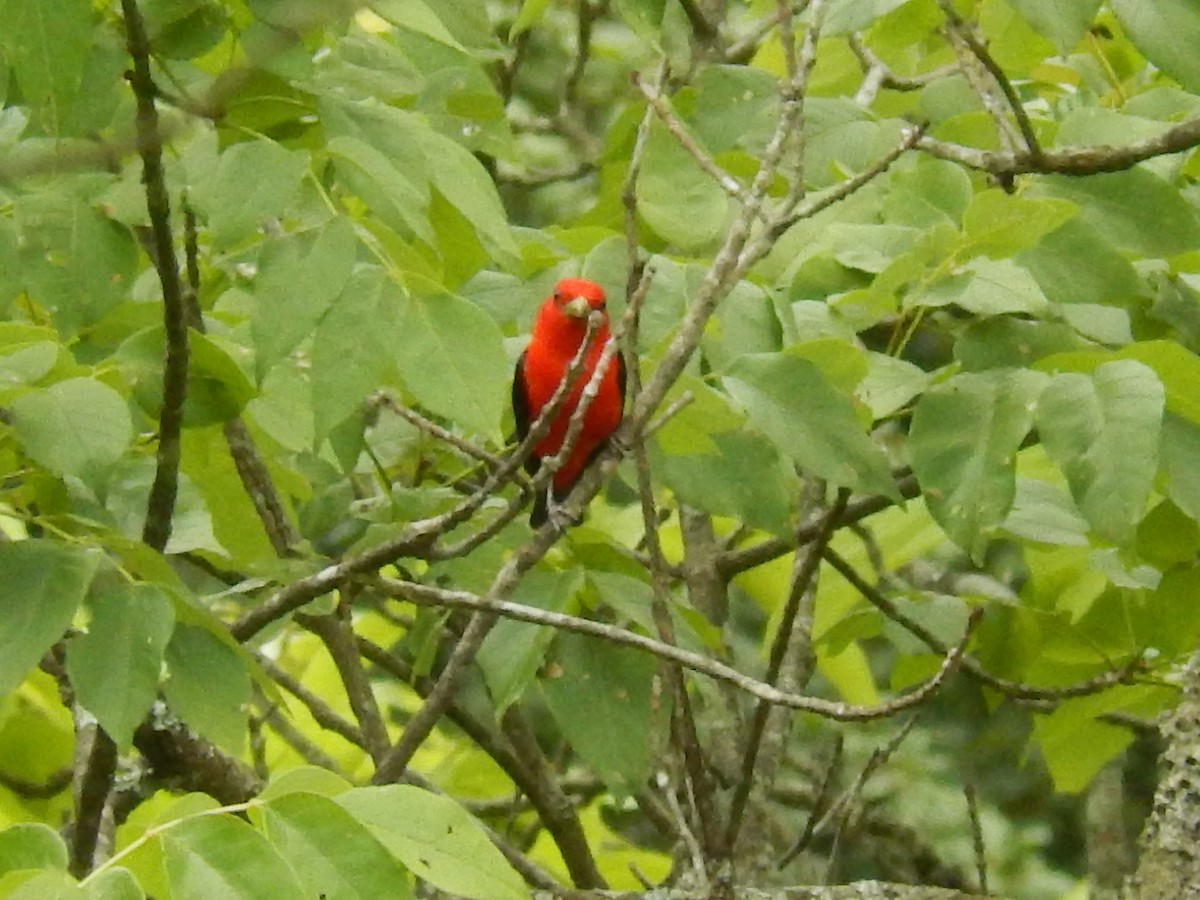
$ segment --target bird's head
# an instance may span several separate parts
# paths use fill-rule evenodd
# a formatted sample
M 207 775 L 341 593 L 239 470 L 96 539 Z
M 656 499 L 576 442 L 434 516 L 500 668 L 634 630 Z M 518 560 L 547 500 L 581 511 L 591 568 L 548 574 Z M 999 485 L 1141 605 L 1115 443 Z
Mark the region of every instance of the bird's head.
M 552 296 L 553 302 L 564 314 L 574 318 L 584 319 L 594 310 L 604 311 L 607 298 L 602 287 L 594 282 L 580 278 L 565 278 L 556 283 Z

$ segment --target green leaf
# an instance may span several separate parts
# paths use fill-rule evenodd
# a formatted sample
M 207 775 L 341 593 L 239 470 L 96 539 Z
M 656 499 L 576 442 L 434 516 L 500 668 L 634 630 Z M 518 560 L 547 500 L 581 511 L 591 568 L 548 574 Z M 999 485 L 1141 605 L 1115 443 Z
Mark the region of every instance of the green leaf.
M 492 629 L 484 640 L 477 657 L 497 713 L 501 713 L 520 697 L 543 663 L 546 651 L 556 635 L 556 629 L 502 618 Z M 564 612 L 580 584 L 579 571 L 549 571 L 534 570 L 522 580 L 512 599 L 516 602 L 555 612 Z
M 408 873 L 370 832 L 367 828 L 335 801 L 315 794 L 295 793 L 276 798 L 261 807 L 262 831 L 279 854 L 295 871 L 307 891 L 304 896 L 369 900 L 386 897 L 403 900 L 411 895 Z
M 1163 419 L 1161 452 L 1163 467 L 1167 475 L 1167 492 L 1172 501 L 1195 520 L 1200 521 L 1200 425 L 1169 413 Z
M 8 826 L 0 832 L 0 875 L 18 870 L 51 869 L 66 870 L 68 863 L 68 852 L 61 836 L 47 825 L 40 823 L 21 823 Z
M 961 272 L 935 283 L 926 290 L 905 298 L 905 308 L 918 306 L 939 307 L 952 304 L 982 316 L 993 316 L 1008 313 L 1038 314 L 1046 310 L 1049 303 L 1031 274 L 1011 260 L 997 260 L 979 259 L 968 263 Z
M 711 246 L 724 230 L 730 202 L 720 187 L 699 167 L 694 159 L 656 119 L 646 143 L 642 169 L 635 186 L 638 212 L 661 237 L 684 250 L 695 251 Z
M 666 451 L 667 444 L 658 442 L 652 445 L 653 468 L 681 502 L 715 514 L 735 517 L 753 526 L 777 533 L 785 533 L 789 526 L 792 502 L 798 483 L 776 448 L 767 438 L 754 432 L 733 430 L 703 435 L 703 444 L 711 448 L 708 452 L 688 452 L 701 450 L 697 445 L 682 451 Z M 663 435 L 675 442 L 673 435 Z
M 307 235 L 298 235 L 268 244 L 262 254 L 255 286 L 256 303 L 252 315 L 252 331 L 256 353 L 256 367 L 259 380 L 278 362 L 314 331 L 321 317 L 344 288 L 355 261 L 357 241 L 351 224 L 347 219 L 339 218 L 320 230 L 313 239 Z
M 812 474 L 838 486 L 876 493 L 899 499 L 885 454 L 864 431 L 856 416 L 850 399 L 832 387 L 813 363 L 786 353 L 749 355 L 740 360 L 723 381 L 728 391 L 746 411 L 751 422 L 772 440 L 783 454 Z
M 1003 522 L 1003 528 L 1010 533 L 1028 540 L 1052 544 L 1075 546 L 1087 546 L 1089 542 L 1087 536 L 1088 523 L 1082 518 L 1070 496 L 1058 485 L 1034 479 L 1017 477 L 1016 491 L 1010 512 Z
M 933 375 L 904 360 L 881 353 L 869 352 L 867 356 L 868 373 L 858 385 L 857 395 L 870 409 L 874 419 L 878 420 L 891 415 L 908 404 L 933 382 Z
M 911 168 L 896 166 L 892 169 L 890 189 L 884 201 L 885 222 L 921 227 L 937 225 L 957 224 L 974 195 L 970 178 L 959 165 L 930 157 L 919 157 Z
M 67 656 L 68 670 L 79 700 L 97 719 L 119 748 L 126 749 L 130 744 L 134 730 L 144 718 L 156 696 L 163 656 L 175 622 L 171 600 L 155 585 L 121 583 L 93 595 L 89 603 L 92 615 L 87 631 L 70 642 Z
M 1068 373 L 1055 376 L 1040 396 L 1036 419 L 1039 433 L 1049 455 L 1063 471 L 1079 508 L 1097 533 L 1114 542 L 1124 543 L 1133 538 L 1134 527 L 1143 515 L 1158 462 L 1159 435 L 1164 403 L 1164 390 L 1153 370 L 1134 360 L 1118 360 L 1098 366 L 1090 376 Z
M 349 188 L 370 203 L 372 212 L 401 235 L 411 234 L 428 244 L 433 244 L 435 238 L 428 219 L 429 189 L 423 179 L 419 182 L 414 181 L 407 169 L 408 159 L 395 160 L 358 137 L 342 134 L 331 139 L 328 144 L 328 150 L 333 159 L 339 175 Z
M 1156 0 L 1153 4 L 1132 0 L 1113 0 L 1111 5 L 1121 24 L 1136 47 L 1149 61 L 1189 90 L 1200 91 L 1200 60 L 1193 51 L 1200 43 L 1200 7 L 1192 0 Z
M 80 87 L 80 82 L 94 37 L 93 9 L 88 0 L 67 0 L 47 4 L 39 0 L 6 0 L 0 7 L 0 43 L 26 102 L 30 104 L 42 129 L 52 135 L 61 135 L 71 105 Z
M 589 637 L 565 632 L 558 635 L 553 650 L 552 661 L 540 683 L 548 708 L 569 743 L 609 787 L 624 794 L 638 791 L 652 773 L 664 735 L 669 700 L 654 689 L 656 665 L 652 657 L 631 648 L 619 647 Z
M 1054 354 L 1038 361 L 1037 368 L 1048 372 L 1069 371 L 1090 372 L 1103 363 L 1115 359 L 1134 359 L 1153 369 L 1165 389 L 1165 404 L 1167 410 L 1194 424 L 1200 424 L 1200 358 L 1176 342 L 1164 340 L 1135 342 L 1113 353 L 1098 351 Z
M 1166 572 L 1155 590 L 1146 593 L 1144 600 L 1136 610 L 1131 610 L 1130 622 L 1135 631 L 1139 646 L 1156 648 L 1167 663 L 1185 657 L 1194 650 L 1200 633 L 1200 605 L 1196 601 L 1200 587 L 1200 570 L 1193 566 L 1178 566 Z
M 458 423 L 471 432 L 496 440 L 500 439 L 500 418 L 508 402 L 512 373 L 499 328 L 487 313 L 458 295 L 432 287 L 428 290 L 406 293 L 398 297 L 399 317 L 395 338 L 396 363 L 405 386 L 424 408 Z
M 962 252 L 965 256 L 983 255 L 997 260 L 1009 257 L 1021 250 L 1034 246 L 1045 235 L 1057 229 L 1077 214 L 1078 208 L 1075 204 L 1051 198 L 1031 198 L 1008 194 L 997 188 L 975 194 L 963 214 L 964 245 Z
M 918 478 L 931 513 L 950 538 L 978 559 L 998 525 L 1005 519 L 1014 501 L 1016 453 L 1032 425 L 1035 400 L 1048 379 L 1042 374 L 1019 370 L 1000 370 L 984 373 L 961 373 L 927 391 L 916 405 L 911 426 L 909 445 L 913 469 Z
M 1176 187 L 1144 167 L 1138 166 L 1122 172 L 1095 174 L 1082 179 L 1063 176 L 1043 176 L 1039 183 L 1053 195 L 1079 204 L 1081 218 L 1119 249 L 1154 257 L 1168 257 L 1194 249 L 1200 242 L 1200 222 L 1194 209 L 1182 196 Z
M 171 709 L 196 730 L 227 749 L 239 752 L 243 750 L 246 734 L 246 717 L 242 707 L 250 701 L 250 678 L 238 655 L 204 628 L 179 621 L 166 648 L 165 659 L 169 677 L 163 689 Z
M 388 785 L 354 789 L 338 796 L 335 801 L 371 831 L 379 841 L 415 875 L 446 892 L 480 900 L 527 900 L 529 892 L 523 880 L 512 868 L 469 813 L 451 799 L 410 785 Z
M 1103 0 L 1057 0 L 1053 3 L 1042 0 L 1007 0 L 1035 30 L 1053 42 L 1064 56 L 1075 47 L 1087 32 Z
M 313 337 L 311 377 L 314 426 L 314 446 L 319 446 L 331 429 L 362 406 L 368 395 L 383 383 L 392 351 L 386 336 L 395 317 L 395 295 L 382 268 L 362 268 L 353 274 L 340 295 L 321 318 Z
M 306 154 L 285 148 L 274 141 L 259 139 L 234 144 L 223 151 L 210 177 L 197 183 L 191 195 L 194 206 L 208 221 L 210 238 L 216 247 L 228 247 L 253 235 L 270 219 L 280 216 L 290 204 L 307 169 L 308 163 Z
M 510 42 L 520 34 L 538 23 L 549 5 L 550 0 L 522 0 L 521 7 L 511 26 L 508 37 Z
M 124 399 L 109 386 L 90 378 L 72 378 L 20 396 L 12 404 L 13 427 L 25 451 L 33 460 L 56 474 L 73 475 L 86 479 L 98 477 L 123 454 L 131 438 L 132 420 Z
M 1057 303 L 1115 303 L 1132 306 L 1140 290 L 1139 279 L 1131 263 L 1119 253 L 1097 228 L 1080 218 L 1075 218 L 1048 234 L 1034 247 L 1019 254 L 1015 261 L 1032 273 L 1048 299 Z
M 242 820 L 228 815 L 198 815 L 162 832 L 163 859 L 172 896 L 182 898 L 221 898 L 225 900 L 291 900 L 308 895 L 292 870 L 263 836 Z
M 327 797 L 334 797 L 352 788 L 352 784 L 336 773 L 314 765 L 303 765 L 285 771 L 273 778 L 258 796 L 263 801 L 274 800 L 288 795 L 297 793 Z
M 40 379 L 50 372 L 58 359 L 59 345 L 52 341 L 40 341 L 31 343 L 8 346 L 0 354 L 0 390 L 29 384 Z
M 56 186 L 17 197 L 14 206 L 20 237 L 18 254 L 20 279 L 34 302 L 50 312 L 59 330 L 66 336 L 71 336 L 98 321 L 119 302 L 127 298 L 137 270 L 137 247 L 129 230 L 102 216 L 82 199 Z
M 4 615 L 0 617 L 0 698 L 8 695 L 69 626 L 100 562 L 101 555 L 73 545 L 59 544 L 40 539 L 0 543 L 0 602 Z
M 1134 738 L 1129 730 L 1099 721 L 1097 717 L 1109 711 L 1124 710 L 1141 714 L 1154 714 L 1159 702 L 1155 695 L 1159 688 L 1148 685 L 1119 687 L 1086 697 L 1063 700 L 1051 714 L 1035 718 L 1033 736 L 1041 750 L 1052 775 L 1056 790 L 1071 792 L 1082 791 L 1103 765 L 1118 755 Z
M 70 900 L 145 900 L 146 894 L 132 873 L 127 869 L 118 866 L 99 871 L 88 877 L 70 897 Z
M 822 27 L 822 34 L 837 35 L 848 34 L 861 31 L 869 27 L 877 19 L 910 1 L 908 0 L 844 0 L 833 5 Z
M 326 98 L 322 105 L 322 119 L 332 138 L 346 136 L 358 139 L 362 144 L 340 143 L 335 147 L 341 155 L 352 154 L 354 164 L 361 169 L 360 176 L 382 185 L 393 209 L 416 234 L 429 234 L 429 226 L 415 221 L 416 213 L 409 212 L 416 197 L 408 188 L 413 185 L 428 200 L 419 208 L 428 217 L 434 218 L 424 209 L 435 199 L 429 190 L 432 186 L 462 218 L 474 239 L 495 262 L 512 266 L 520 255 L 495 186 L 480 162 L 464 146 L 432 129 L 423 117 L 370 100 L 356 103 L 334 102 Z M 442 255 L 449 261 L 462 251 L 462 247 L 442 247 Z M 403 174 L 392 171 L 388 160 L 404 160 Z

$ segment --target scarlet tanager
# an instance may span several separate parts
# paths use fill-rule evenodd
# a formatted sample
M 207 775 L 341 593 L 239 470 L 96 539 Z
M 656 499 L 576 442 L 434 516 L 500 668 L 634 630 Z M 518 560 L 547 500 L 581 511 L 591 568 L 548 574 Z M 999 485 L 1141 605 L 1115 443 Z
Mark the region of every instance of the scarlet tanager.
M 596 369 L 602 351 L 610 336 L 604 290 L 596 283 L 580 278 L 567 278 L 558 282 L 552 294 L 543 301 L 534 320 L 530 342 L 518 361 L 512 387 L 512 400 L 518 438 L 523 440 L 553 396 L 585 338 L 589 314 L 599 310 L 602 321 L 590 341 L 581 372 L 572 385 L 564 403 L 553 418 L 547 433 L 535 443 L 525 469 L 534 476 L 544 460 L 561 451 L 571 418 L 580 403 L 580 397 Z M 621 420 L 624 400 L 625 372 L 623 359 L 618 355 L 609 362 L 599 384 L 599 391 L 584 413 L 581 430 L 560 468 L 552 476 L 550 492 L 555 502 L 563 500 Z M 547 520 L 549 506 L 546 492 L 536 496 L 529 523 L 536 528 Z

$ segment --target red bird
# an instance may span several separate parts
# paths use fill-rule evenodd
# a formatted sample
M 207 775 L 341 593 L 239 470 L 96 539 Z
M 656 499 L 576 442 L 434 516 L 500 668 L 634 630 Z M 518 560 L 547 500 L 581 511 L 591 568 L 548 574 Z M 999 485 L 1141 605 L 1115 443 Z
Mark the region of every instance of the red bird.
M 585 338 L 589 313 L 599 310 L 602 321 L 591 340 L 580 375 L 575 380 L 564 403 L 551 422 L 548 432 L 533 447 L 525 469 L 534 476 L 544 460 L 557 454 L 562 447 L 570 421 L 610 336 L 603 289 L 592 281 L 568 277 L 558 282 L 552 294 L 542 303 L 535 318 L 530 342 L 518 361 L 511 390 L 518 438 L 523 440 L 556 391 Z M 619 354 L 608 363 L 597 392 L 584 414 L 581 431 L 562 465 L 553 476 L 549 493 L 557 503 L 564 498 L 622 419 L 625 388 L 625 363 Z M 549 503 L 545 492 L 536 497 L 529 523 L 536 528 L 546 521 Z

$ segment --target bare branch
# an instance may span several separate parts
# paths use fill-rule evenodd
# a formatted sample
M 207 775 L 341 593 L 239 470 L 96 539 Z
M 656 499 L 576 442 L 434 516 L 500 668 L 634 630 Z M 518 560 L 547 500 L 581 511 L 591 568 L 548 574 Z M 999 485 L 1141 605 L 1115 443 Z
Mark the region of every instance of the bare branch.
M 156 93 L 150 68 L 150 48 L 140 11 L 135 0 L 121 0 L 127 38 L 127 49 L 133 63 L 130 81 L 136 98 L 138 140 L 156 266 L 163 295 L 166 342 L 162 403 L 160 413 L 156 472 L 150 492 L 142 538 L 146 544 L 158 551 L 163 551 L 170 537 L 178 482 L 183 405 L 186 396 L 189 348 L 188 341 L 188 318 L 170 221 L 170 205 L 162 159 L 162 143 L 155 100 Z
M 838 721 L 864 721 L 885 718 L 920 704 L 935 691 L 959 665 L 965 643 L 978 623 L 978 616 L 972 616 L 962 642 L 947 655 L 937 673 L 913 692 L 877 706 L 859 706 L 790 693 L 758 680 L 716 660 L 616 626 L 463 591 L 453 591 L 381 576 L 373 580 L 374 584 L 385 593 L 424 606 L 442 606 L 475 610 L 494 617 L 504 617 L 588 635 L 635 648 L 681 665 L 695 672 L 732 685 L 759 699 Z
M 319 616 L 296 616 L 297 622 L 317 635 L 325 645 L 338 671 L 351 708 L 357 720 L 365 749 L 376 763 L 382 760 L 390 745 L 390 739 L 370 683 L 362 667 L 358 650 L 349 618 L 348 602 L 344 599 L 334 614 Z
M 494 471 L 501 467 L 502 459 L 453 433 L 400 403 L 398 399 L 388 390 L 384 389 L 376 392 L 368 398 L 366 405 L 368 409 L 387 408 L 411 424 L 472 458 L 482 462 Z
M 739 201 L 743 201 L 744 189 L 740 182 L 718 165 L 696 141 L 676 115 L 667 97 L 663 95 L 658 84 L 651 85 L 634 74 L 634 82 L 646 98 L 650 107 L 675 139 L 700 167 L 723 190 L 732 198 Z
M 934 156 L 987 172 L 999 177 L 1031 173 L 1082 176 L 1121 171 L 1154 157 L 1186 151 L 1200 145 L 1200 117 L 1192 117 L 1156 135 L 1117 146 L 1070 146 L 1042 149 L 1040 153 L 989 151 L 923 136 L 916 142 L 916 148 Z

